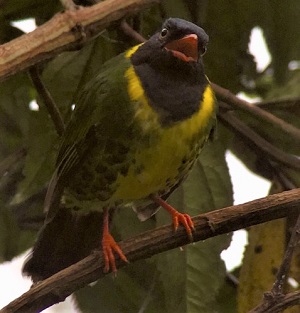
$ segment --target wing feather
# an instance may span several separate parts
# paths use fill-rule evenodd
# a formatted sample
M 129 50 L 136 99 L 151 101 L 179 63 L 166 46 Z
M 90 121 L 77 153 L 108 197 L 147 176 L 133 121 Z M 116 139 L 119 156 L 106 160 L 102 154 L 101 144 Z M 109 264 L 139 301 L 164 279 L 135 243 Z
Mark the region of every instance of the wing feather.
M 129 60 L 123 55 L 118 56 L 104 65 L 100 73 L 87 84 L 80 93 L 71 119 L 63 136 L 58 156 L 56 169 L 51 179 L 45 200 L 44 208 L 47 213 L 47 217 L 46 222 L 49 222 L 55 215 L 59 207 L 59 203 L 69 175 L 73 168 L 77 166 L 93 146 L 95 142 L 87 139 L 92 130 L 97 129 L 98 134 L 99 133 L 106 138 L 119 133 L 113 127 L 120 127 L 118 123 L 111 123 L 112 118 L 118 118 L 118 116 L 126 115 L 128 108 L 127 82 L 124 74 L 131 64 Z

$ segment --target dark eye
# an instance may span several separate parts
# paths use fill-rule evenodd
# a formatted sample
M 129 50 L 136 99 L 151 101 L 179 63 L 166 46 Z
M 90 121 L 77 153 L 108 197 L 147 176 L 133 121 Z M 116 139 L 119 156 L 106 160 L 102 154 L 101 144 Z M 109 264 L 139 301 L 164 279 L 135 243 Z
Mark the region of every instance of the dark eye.
M 206 53 L 207 49 L 207 46 L 205 45 L 203 45 L 201 49 L 201 56 L 202 56 Z
M 161 32 L 160 37 L 162 38 L 166 37 L 168 33 L 168 29 L 167 28 L 163 28 Z

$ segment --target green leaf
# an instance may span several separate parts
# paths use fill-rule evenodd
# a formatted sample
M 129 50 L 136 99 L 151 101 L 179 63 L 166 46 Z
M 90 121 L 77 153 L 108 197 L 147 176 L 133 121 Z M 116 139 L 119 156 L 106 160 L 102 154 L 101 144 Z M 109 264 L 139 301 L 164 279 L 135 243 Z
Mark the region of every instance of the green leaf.
M 32 244 L 35 237 L 35 233 L 30 231 L 25 231 L 20 228 L 17 222 L 16 217 L 13 211 L 9 208 L 4 207 L 4 203 L 0 203 L 1 204 L 0 217 L 0 263 L 12 260 L 16 256 L 28 249 Z
M 253 56 L 249 54 L 248 49 L 249 38 L 252 28 L 256 25 L 257 19 L 257 1 L 248 1 L 242 0 L 226 1 L 219 0 L 215 1 L 207 1 L 206 15 L 202 16 L 203 20 L 199 21 L 210 37 L 207 54 L 204 57 L 205 68 L 208 76 L 212 81 L 235 92 L 237 92 L 243 89 L 241 80 L 246 81 L 253 79 L 256 75 L 256 71 Z
M 241 313 L 247 312 L 251 309 L 258 305 L 263 297 L 264 292 L 270 290 L 276 278 L 276 273 L 281 263 L 285 247 L 286 236 L 285 231 L 285 219 L 279 219 L 261 225 L 257 225 L 250 228 L 248 237 L 249 239 L 249 243 L 246 248 L 243 263 L 240 274 L 238 298 L 238 312 Z
M 237 286 L 234 286 L 231 284 L 226 280 L 225 280 L 222 287 L 220 288 L 220 292 L 217 299 L 218 307 L 218 312 L 223 313 L 236 313 L 237 311 L 237 300 L 236 302 L 237 294 Z
M 31 88 L 29 80 L 27 76 L 23 74 L 19 74 L 5 81 L 0 84 L 0 140 L 1 144 L 0 149 L 0 158 L 2 159 L 6 156 L 22 146 L 22 141 L 26 135 L 29 126 L 28 121 L 31 114 L 28 105 L 31 99 L 30 94 Z
M 85 84 L 97 74 L 101 68 L 103 63 L 117 54 L 118 53 L 116 42 L 113 33 L 102 32 L 102 35 L 85 46 L 80 51 L 72 52 L 64 52 L 48 64 L 43 73 L 43 79 L 45 84 L 49 90 L 56 104 L 60 109 L 68 121 L 71 111 L 71 105 L 76 103 L 78 93 L 85 85 Z
M 290 0 L 288 5 L 280 0 L 268 1 L 265 0 L 260 2 L 260 10 L 257 12 L 259 17 L 259 24 L 263 29 L 268 47 L 272 56 L 272 66 L 274 70 L 274 76 L 277 84 L 282 84 L 288 79 L 288 63 L 292 60 L 299 59 L 300 55 L 299 51 L 300 45 L 300 40 L 295 31 L 295 29 L 300 29 L 300 22 L 299 18 L 300 10 L 300 3 L 296 0 Z M 279 38 L 284 38 L 284 40 L 279 40 Z
M 153 262 L 146 260 L 142 260 L 129 265 L 124 269 L 119 270 L 115 279 L 112 275 L 107 276 L 100 280 L 92 287 L 90 286 L 76 292 L 76 303 L 83 312 L 87 312 L 94 313 L 101 308 L 101 312 L 112 312 L 116 313 L 127 312 L 138 312 L 142 307 L 144 308 L 143 312 L 148 313 L 157 312 L 157 313 L 165 311 L 164 296 L 161 284 L 158 278 L 158 273 Z
M 28 139 L 26 142 L 27 152 L 25 163 L 23 171 L 24 178 L 18 187 L 18 190 L 11 204 L 17 204 L 24 201 L 45 187 L 48 181 L 49 181 L 54 170 L 54 165 L 57 152 L 57 148 L 54 144 L 57 139 L 57 136 L 53 128 L 53 125 L 49 118 L 45 109 L 40 109 L 39 111 L 33 112 L 30 119 L 28 119 L 29 124 Z
M 191 15 L 185 1 L 180 0 L 180 1 L 165 0 L 164 2 L 163 0 L 163 5 L 164 9 L 166 12 L 167 17 L 177 17 L 188 20 L 191 20 Z

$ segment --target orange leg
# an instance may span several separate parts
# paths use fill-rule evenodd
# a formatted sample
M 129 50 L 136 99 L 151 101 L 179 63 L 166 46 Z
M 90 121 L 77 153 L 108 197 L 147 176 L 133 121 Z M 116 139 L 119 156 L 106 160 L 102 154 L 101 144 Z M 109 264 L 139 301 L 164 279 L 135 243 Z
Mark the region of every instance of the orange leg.
M 112 272 L 116 273 L 117 270 L 115 262 L 115 257 L 113 252 L 117 253 L 121 259 L 125 262 L 129 262 L 128 261 L 121 249 L 112 236 L 109 231 L 109 213 L 107 208 L 106 208 L 102 211 L 104 212 L 103 221 L 103 228 L 102 243 L 103 255 L 105 264 L 104 268 L 104 272 L 107 273 L 111 268 Z
M 192 241 L 193 241 L 192 230 L 194 230 L 194 224 L 190 216 L 191 215 L 181 213 L 179 212 L 174 208 L 158 196 L 152 195 L 151 197 L 154 202 L 155 202 L 168 211 L 172 216 L 173 223 L 175 231 L 176 231 L 180 223 L 185 227 L 187 233 L 191 240 Z

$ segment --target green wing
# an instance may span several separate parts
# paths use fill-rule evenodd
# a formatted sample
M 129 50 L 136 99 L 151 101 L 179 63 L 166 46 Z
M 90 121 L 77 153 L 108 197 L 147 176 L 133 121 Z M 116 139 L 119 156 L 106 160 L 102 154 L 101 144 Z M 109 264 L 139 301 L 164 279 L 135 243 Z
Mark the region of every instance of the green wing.
M 45 202 L 45 209 L 48 213 L 47 218 L 48 222 L 55 215 L 58 208 L 57 199 L 61 197 L 61 194 L 71 172 L 76 166 L 82 162 L 82 159 L 89 155 L 90 150 L 94 148 L 96 139 L 98 144 L 103 142 L 103 154 L 109 146 L 108 142 L 113 138 L 116 140 L 126 140 L 134 128 L 131 124 L 133 123 L 133 110 L 127 92 L 127 82 L 125 76 L 125 72 L 131 65 L 130 61 L 122 54 L 104 64 L 101 72 L 86 85 L 80 94 L 72 117 L 67 127 L 63 137 L 57 160 L 57 167 L 49 186 Z

